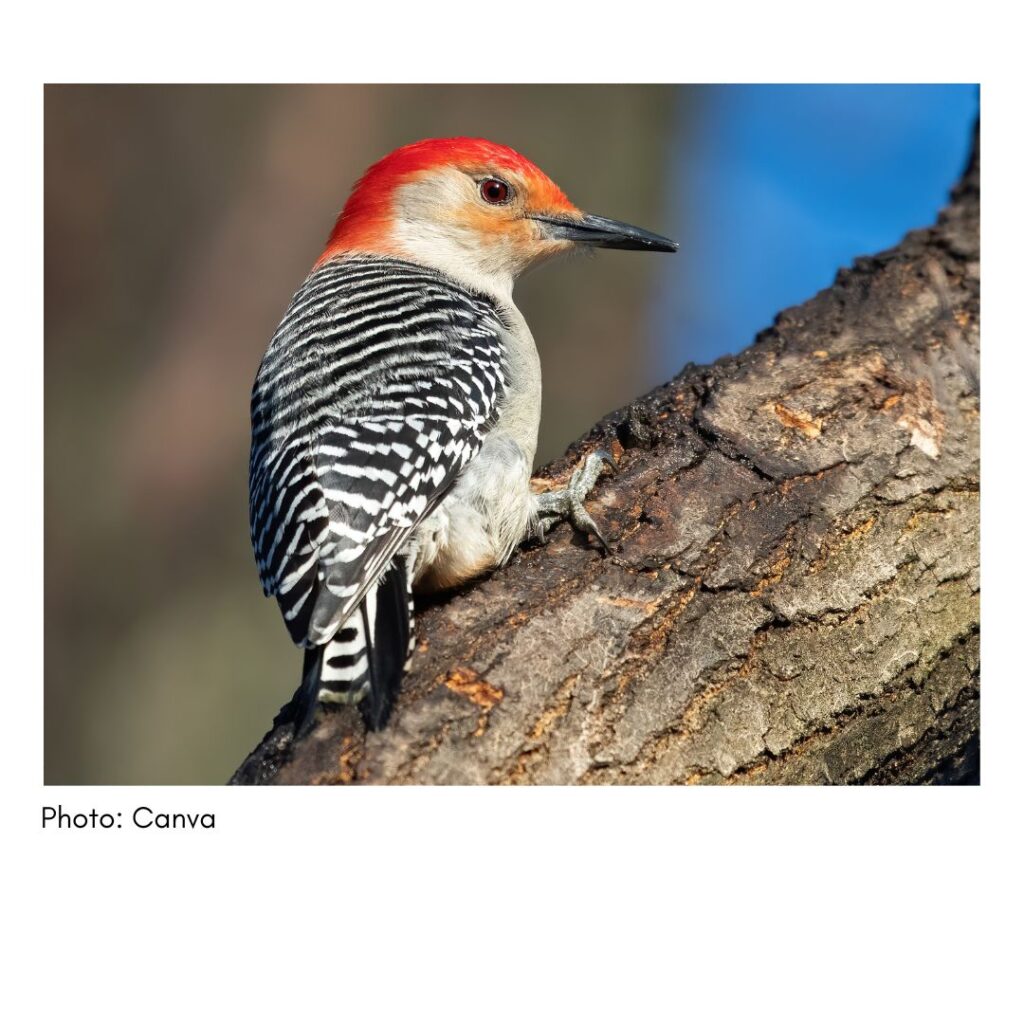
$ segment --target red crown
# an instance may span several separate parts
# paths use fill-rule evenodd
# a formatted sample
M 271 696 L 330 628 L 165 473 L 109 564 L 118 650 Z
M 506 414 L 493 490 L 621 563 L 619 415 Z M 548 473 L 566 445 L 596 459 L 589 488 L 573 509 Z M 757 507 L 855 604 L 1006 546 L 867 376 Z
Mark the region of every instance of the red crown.
M 424 140 L 398 148 L 371 166 L 357 182 L 336 223 L 318 263 L 345 251 L 386 251 L 392 217 L 392 200 L 395 189 L 417 175 L 440 166 L 450 165 L 466 171 L 507 171 L 527 179 L 543 197 L 546 206 L 555 209 L 575 209 L 555 183 L 531 161 L 509 147 L 478 138 L 456 137 Z

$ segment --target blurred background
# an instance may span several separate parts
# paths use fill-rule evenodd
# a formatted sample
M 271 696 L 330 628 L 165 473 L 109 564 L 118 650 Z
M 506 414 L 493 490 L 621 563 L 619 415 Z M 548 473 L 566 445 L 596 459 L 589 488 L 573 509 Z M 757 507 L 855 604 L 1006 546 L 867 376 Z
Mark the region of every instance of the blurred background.
M 777 313 L 829 284 L 840 265 L 898 242 L 907 230 L 931 223 L 965 163 L 979 98 L 976 86 L 601 86 L 52 86 L 45 97 L 45 782 L 52 784 L 222 784 L 263 733 L 298 681 L 301 658 L 288 639 L 275 602 L 262 597 L 249 542 L 247 516 L 248 402 L 256 367 L 286 305 L 317 256 L 352 183 L 366 166 L 396 146 L 424 137 L 480 134 L 518 149 L 545 169 L 581 208 L 650 228 L 682 243 L 678 256 L 610 252 L 549 265 L 520 282 L 515 294 L 541 349 L 545 388 L 539 464 L 554 456 L 603 414 L 636 398 L 683 367 L 744 348 Z

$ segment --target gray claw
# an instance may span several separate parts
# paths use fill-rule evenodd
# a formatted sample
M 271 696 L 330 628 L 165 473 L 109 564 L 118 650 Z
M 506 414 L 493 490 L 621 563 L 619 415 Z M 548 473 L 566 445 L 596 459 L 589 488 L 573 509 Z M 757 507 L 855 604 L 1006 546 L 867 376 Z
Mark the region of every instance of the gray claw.
M 608 465 L 614 473 L 617 469 L 614 458 L 607 451 L 600 449 L 589 454 L 573 472 L 567 486 L 562 489 L 537 495 L 538 524 L 537 533 L 543 543 L 544 535 L 544 520 L 568 519 L 579 532 L 593 535 L 600 543 L 606 554 L 611 552 L 610 545 L 586 509 L 583 503 L 595 485 L 604 465 Z
M 618 474 L 618 467 L 613 455 L 604 449 L 597 449 L 592 453 L 593 457 L 598 457 L 603 460 L 610 470 L 612 475 Z

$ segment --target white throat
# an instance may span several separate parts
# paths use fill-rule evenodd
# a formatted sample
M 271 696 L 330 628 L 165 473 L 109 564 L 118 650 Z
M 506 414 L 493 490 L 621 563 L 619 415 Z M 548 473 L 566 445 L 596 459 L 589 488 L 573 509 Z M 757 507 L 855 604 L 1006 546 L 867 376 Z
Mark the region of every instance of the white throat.
M 396 193 L 392 239 L 410 261 L 436 269 L 473 289 L 493 296 L 506 304 L 511 304 L 515 277 L 520 268 L 510 245 L 496 244 L 482 248 L 477 232 L 448 223 L 440 223 L 443 209 L 464 200 L 464 176 L 456 171 L 450 178 L 439 180 L 435 177 L 429 182 L 411 182 Z

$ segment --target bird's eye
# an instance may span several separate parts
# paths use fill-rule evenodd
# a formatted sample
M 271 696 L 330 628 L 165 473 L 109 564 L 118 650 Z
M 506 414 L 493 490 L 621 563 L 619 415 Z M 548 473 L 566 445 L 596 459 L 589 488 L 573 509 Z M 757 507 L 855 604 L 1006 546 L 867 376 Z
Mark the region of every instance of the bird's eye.
M 499 205 L 508 202 L 511 194 L 511 190 L 508 184 L 496 178 L 490 178 L 483 181 L 480 185 L 480 193 L 482 198 L 489 204 Z

